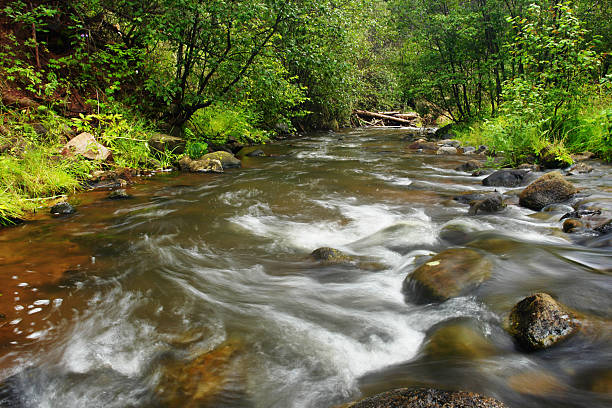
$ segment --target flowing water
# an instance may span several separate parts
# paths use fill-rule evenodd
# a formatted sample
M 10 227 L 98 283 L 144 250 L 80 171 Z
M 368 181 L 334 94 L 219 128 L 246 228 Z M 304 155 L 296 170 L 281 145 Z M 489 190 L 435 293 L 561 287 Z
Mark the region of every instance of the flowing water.
M 105 192 L 82 193 L 76 215 L 55 220 L 42 214 L 36 222 L 0 231 L 0 396 L 7 406 L 40 407 L 330 407 L 396 387 L 429 386 L 478 392 L 501 399 L 511 407 L 611 407 L 612 346 L 609 320 L 612 316 L 612 252 L 608 242 L 593 237 L 567 235 L 560 231 L 561 210 L 538 213 L 513 205 L 498 214 L 469 216 L 467 206 L 451 199 L 463 191 L 491 190 L 481 186 L 481 179 L 454 170 L 461 158 L 409 153 L 406 131 L 372 129 L 313 135 L 263 147 L 269 157 L 243 158 L 243 168 L 216 175 L 158 175 L 131 188 L 132 200 L 109 201 Z M 431 255 L 451 247 L 475 247 L 494 264 L 492 278 L 468 295 L 437 304 L 418 305 L 402 293 L 402 281 Z M 546 351 L 528 354 L 518 349 L 501 327 L 513 304 L 536 291 L 545 291 L 597 323 L 590 330 Z M 612 209 L 611 167 L 596 163 L 594 173 L 569 177 L 582 191 L 574 202 Z M 321 246 L 335 247 L 361 261 L 355 265 L 321 265 L 307 258 L 310 252 Z M 500 189 L 513 198 L 522 189 Z

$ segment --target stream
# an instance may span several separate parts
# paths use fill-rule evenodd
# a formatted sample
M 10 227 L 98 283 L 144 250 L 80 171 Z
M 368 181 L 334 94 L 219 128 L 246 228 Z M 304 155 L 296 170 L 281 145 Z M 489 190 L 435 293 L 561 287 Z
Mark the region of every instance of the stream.
M 408 152 L 407 132 L 400 129 L 354 129 L 335 133 L 312 134 L 263 146 L 266 157 L 244 157 L 242 167 L 222 174 L 157 174 L 129 188 L 130 200 L 107 200 L 108 192 L 96 191 L 73 196 L 79 212 L 63 219 L 41 214 L 36 221 L 0 231 L 0 400 L 10 407 L 332 407 L 397 387 L 427 386 L 471 391 L 498 398 L 510 407 L 612 407 L 612 319 L 612 248 L 591 235 L 562 233 L 562 209 L 537 213 L 513 204 L 496 214 L 468 215 L 468 206 L 452 199 L 457 193 L 494 190 L 481 184 L 481 178 L 453 169 L 470 158 Z M 542 352 L 528 353 L 519 349 L 503 328 L 504 320 L 516 302 L 537 291 L 547 292 L 569 307 L 602 322 L 598 327 Z M 493 265 L 492 277 L 471 293 L 439 303 L 417 304 L 401 291 L 404 279 L 434 254 L 454 246 L 478 249 Z M 612 212 L 612 167 L 593 161 L 594 172 L 566 177 L 581 190 L 571 205 L 588 204 Z M 327 245 L 359 259 L 356 265 L 320 264 L 307 257 L 314 249 Z M 521 188 L 497 188 L 509 197 L 516 197 Z

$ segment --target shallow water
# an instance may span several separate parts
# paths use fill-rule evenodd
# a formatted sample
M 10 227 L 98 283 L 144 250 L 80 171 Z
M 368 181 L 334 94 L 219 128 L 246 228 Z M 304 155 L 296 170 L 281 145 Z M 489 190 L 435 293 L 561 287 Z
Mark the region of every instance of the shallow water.
M 243 158 L 243 168 L 216 175 L 158 175 L 130 189 L 133 200 L 108 201 L 105 192 L 82 193 L 77 215 L 56 220 L 42 215 L 36 222 L 0 231 L 0 377 L 0 397 L 24 407 L 137 407 L 160 406 L 247 407 L 329 407 L 397 387 L 423 385 L 480 392 L 501 399 L 511 407 L 607 407 L 612 401 L 600 379 L 612 380 L 612 249 L 592 237 L 567 235 L 560 231 L 562 212 L 537 213 L 514 205 L 495 215 L 467 216 L 468 206 L 451 200 L 457 193 L 492 189 L 481 186 L 481 179 L 452 170 L 465 159 L 412 153 L 407 150 L 406 131 L 374 129 L 314 135 L 262 147 L 270 157 Z M 452 246 L 477 248 L 494 264 L 493 277 L 469 295 L 438 304 L 418 305 L 401 292 L 403 279 L 430 256 Z M 545 291 L 597 323 L 593 329 L 547 351 L 528 354 L 518 350 L 501 325 L 515 302 L 537 291 Z M 594 173 L 569 177 L 582 191 L 570 205 L 590 204 L 612 212 L 612 180 L 609 166 L 596 163 Z M 487 352 L 461 352 L 462 346 L 432 347 L 435 329 L 456 326 L 467 328 L 476 337 L 474 349 Z M 333 246 L 361 260 L 359 266 L 319 265 L 307 259 L 309 252 L 321 246 Z M 512 197 L 519 189 L 499 189 Z M 193 401 L 194 382 L 201 398 Z M 197 360 L 213 349 L 208 361 Z

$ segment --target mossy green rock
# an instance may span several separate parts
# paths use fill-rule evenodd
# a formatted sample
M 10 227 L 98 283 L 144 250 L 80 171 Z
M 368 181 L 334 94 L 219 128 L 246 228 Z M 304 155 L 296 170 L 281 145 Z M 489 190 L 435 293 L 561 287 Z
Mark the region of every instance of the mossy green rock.
M 336 249 L 328 247 L 322 247 L 313 251 L 309 256 L 316 261 L 333 264 L 350 263 L 354 260 L 351 257 Z
M 241 161 L 232 154 L 228 152 L 222 151 L 216 151 L 218 152 L 209 153 L 202 156 L 198 159 L 200 161 L 209 159 L 213 159 L 218 160 L 221 162 L 223 169 L 231 168 L 236 167 L 241 167 Z
M 497 400 L 474 393 L 461 391 L 446 391 L 434 389 L 416 389 L 400 388 L 376 395 L 348 405 L 347 408 L 506 408 L 506 405 Z
M 564 340 L 576 332 L 578 328 L 578 322 L 569 310 L 546 293 L 537 293 L 522 300 L 514 306 L 510 314 L 508 324 L 508 331 L 522 348 L 528 351 L 535 351 L 550 347 Z
M 418 268 L 406 278 L 403 285 L 404 293 L 413 301 L 420 303 L 425 303 L 433 301 L 442 301 L 468 293 L 490 277 L 492 264 L 477 251 L 470 249 L 455 248 L 443 251 Z
M 524 207 L 537 211 L 548 205 L 565 201 L 569 199 L 577 193 L 577 189 L 558 172 L 550 172 L 540 177 L 522 191 L 519 196 L 519 204 Z
M 455 322 L 438 328 L 433 331 L 424 347 L 424 351 L 429 358 L 444 359 L 452 358 L 473 359 L 484 358 L 495 354 L 495 348 L 492 343 L 487 340 L 482 333 L 475 328 L 466 323 Z

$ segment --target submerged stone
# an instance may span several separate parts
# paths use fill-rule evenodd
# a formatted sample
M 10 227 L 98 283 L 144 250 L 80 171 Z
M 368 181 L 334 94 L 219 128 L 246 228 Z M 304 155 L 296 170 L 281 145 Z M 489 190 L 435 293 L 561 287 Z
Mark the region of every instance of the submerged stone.
M 520 346 L 528 351 L 535 351 L 550 347 L 564 340 L 576 332 L 578 324 L 573 315 L 561 304 L 545 293 L 538 293 L 522 300 L 514 306 L 509 317 L 508 330 Z
M 518 393 L 539 396 L 545 396 L 554 394 L 562 391 L 567 388 L 558 378 L 551 373 L 541 370 L 532 370 L 534 371 L 521 372 L 511 376 L 507 379 L 509 387 Z
M 133 198 L 130 194 L 129 195 L 125 189 L 118 189 L 109 193 L 108 198 L 108 199 L 115 200 L 120 200 Z
M 385 392 L 347 405 L 346 408 L 507 408 L 503 403 L 497 400 L 474 393 L 461 391 L 446 391 L 435 389 L 415 389 L 401 388 Z
M 441 327 L 434 328 L 425 345 L 424 350 L 427 356 L 438 359 L 449 359 L 462 358 L 475 359 L 484 358 L 495 354 L 495 347 L 474 325 L 467 322 L 456 321 L 450 324 L 444 322 Z
M 540 177 L 522 191 L 519 196 L 519 204 L 524 207 L 537 211 L 548 205 L 565 201 L 569 199 L 577 193 L 577 189 L 558 172 L 551 172 Z
M 50 212 L 53 216 L 59 216 L 68 215 L 72 214 L 76 212 L 76 209 L 71 205 L 67 202 L 61 202 L 56 204 L 51 207 Z
M 327 263 L 337 264 L 342 263 L 350 263 L 354 260 L 351 257 L 336 249 L 328 247 L 322 247 L 313 251 L 310 255 L 311 258 L 317 261 L 321 261 Z
M 409 299 L 419 303 L 425 303 L 433 301 L 442 301 L 465 294 L 474 289 L 490 277 L 492 264 L 476 250 L 459 248 L 454 248 L 443 251 L 418 268 L 404 280 L 403 291 Z

